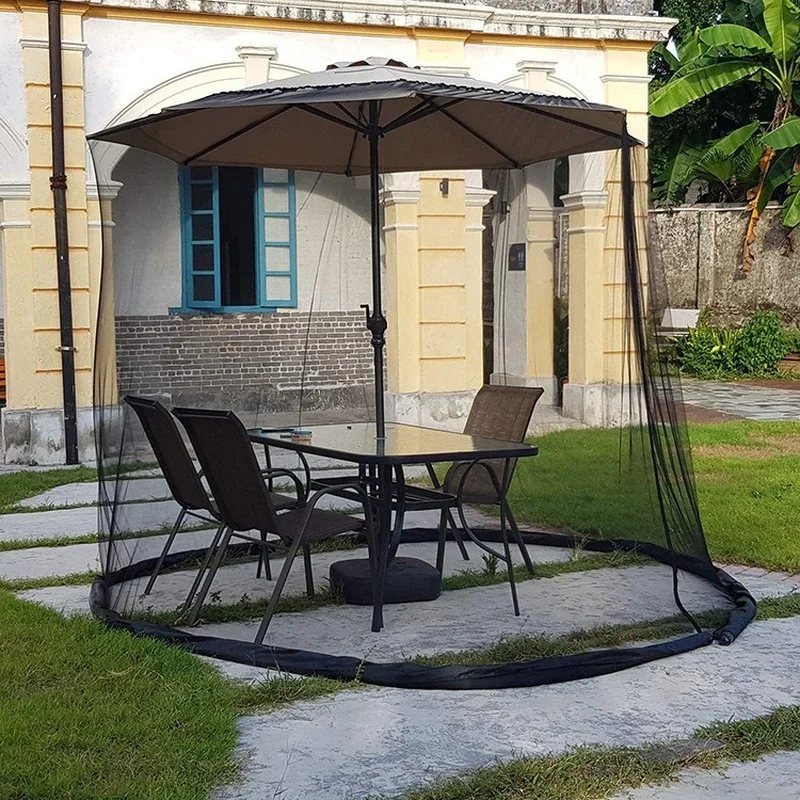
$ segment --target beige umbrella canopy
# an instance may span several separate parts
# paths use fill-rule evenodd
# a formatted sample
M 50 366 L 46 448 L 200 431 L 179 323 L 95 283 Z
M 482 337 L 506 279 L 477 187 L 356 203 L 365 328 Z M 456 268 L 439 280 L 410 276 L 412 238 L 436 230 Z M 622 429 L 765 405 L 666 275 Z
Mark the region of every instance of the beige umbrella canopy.
M 497 169 L 516 168 L 567 155 L 619 148 L 629 142 L 623 110 L 577 99 L 538 94 L 464 77 L 436 75 L 386 59 L 367 59 L 242 90 L 216 94 L 93 134 L 88 139 L 118 143 L 153 152 L 185 165 L 265 166 L 351 175 L 371 175 L 373 290 L 373 310 L 367 314 L 375 355 L 377 436 L 383 436 L 383 351 L 386 323 L 381 310 L 378 175 L 382 172 L 424 171 L 438 169 Z

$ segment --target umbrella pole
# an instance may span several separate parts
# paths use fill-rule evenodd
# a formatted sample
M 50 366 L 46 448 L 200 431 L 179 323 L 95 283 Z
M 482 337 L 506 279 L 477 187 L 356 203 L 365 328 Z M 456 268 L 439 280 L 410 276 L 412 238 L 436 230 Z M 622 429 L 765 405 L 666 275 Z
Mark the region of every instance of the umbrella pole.
M 372 310 L 366 305 L 367 327 L 372 335 L 371 343 L 374 351 L 374 375 L 376 430 L 377 438 L 385 438 L 384 373 L 384 352 L 387 323 L 382 311 L 381 266 L 381 229 L 379 191 L 379 137 L 380 133 L 378 125 L 379 110 L 377 101 L 369 101 L 369 117 L 368 134 L 370 161 L 371 248 L 372 268 Z

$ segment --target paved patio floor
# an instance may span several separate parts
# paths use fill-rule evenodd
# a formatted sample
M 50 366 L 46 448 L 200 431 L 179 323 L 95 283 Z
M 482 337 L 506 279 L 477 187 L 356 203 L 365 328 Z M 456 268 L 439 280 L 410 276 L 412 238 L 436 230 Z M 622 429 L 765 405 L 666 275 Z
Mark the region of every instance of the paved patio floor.
M 780 706 L 800 703 L 796 648 L 800 632 L 800 618 L 755 622 L 730 649 L 716 646 L 605 677 L 539 688 L 473 692 L 411 691 L 367 686 L 239 720 L 242 781 L 218 791 L 215 800 L 362 800 L 372 794 L 394 795 L 412 787 L 504 759 L 563 751 L 581 744 L 636 745 L 685 737 L 697 728 L 720 720 L 752 718 Z M 653 565 L 567 574 L 520 583 L 523 616 L 513 617 L 507 584 L 449 592 L 435 603 L 387 607 L 387 631 L 376 636 L 368 631 L 368 609 L 335 605 L 308 613 L 277 615 L 271 635 L 277 642 L 382 660 L 487 645 L 514 634 L 544 632 L 554 635 L 597 624 L 657 618 L 673 612 L 668 571 Z M 798 798 L 791 777 L 799 771 L 800 755 L 780 754 L 757 764 L 730 767 L 727 778 L 689 771 L 678 786 L 640 789 L 629 800 L 718 800 L 721 785 L 734 800 Z M 0 554 L 0 577 L 23 578 L 76 574 L 96 566 L 96 545 L 34 547 Z M 97 510 L 88 507 L 68 510 L 55 509 L 0 517 L 0 539 L 43 539 L 81 534 Z M 219 579 L 220 601 L 230 602 L 265 591 L 266 582 L 255 580 L 253 563 L 226 566 Z M 758 598 L 800 591 L 800 578 L 741 567 L 730 567 Z M 19 594 L 73 614 L 87 612 L 88 585 L 46 587 Z M 131 499 L 142 500 L 141 519 L 169 519 L 174 511 L 151 479 L 133 488 Z M 186 591 L 192 573 L 162 575 L 147 603 L 157 608 L 174 607 Z M 681 577 L 682 595 L 693 610 L 720 606 L 719 597 L 691 575 Z M 231 678 L 254 682 L 275 676 L 269 670 L 209 661 Z M 84 502 L 89 499 L 85 484 L 74 484 L 30 504 Z M 472 547 L 472 561 L 464 562 L 451 544 L 445 565 L 448 573 L 484 567 L 479 553 Z M 243 638 L 252 636 L 252 624 L 205 625 L 203 632 Z M 332 560 L 362 555 L 356 551 L 318 554 L 314 560 L 318 583 L 322 583 Z M 539 563 L 563 561 L 574 554 L 560 548 L 531 548 Z M 404 545 L 405 554 L 432 560 L 434 544 Z M 186 547 L 207 541 L 208 531 L 181 534 Z M 302 570 L 298 564 L 286 593 L 302 592 Z M 145 546 L 157 552 L 165 539 L 151 535 Z
M 800 381 L 797 389 L 775 388 L 735 382 L 705 381 L 683 378 L 681 381 L 683 401 L 687 404 L 753 420 L 800 420 Z

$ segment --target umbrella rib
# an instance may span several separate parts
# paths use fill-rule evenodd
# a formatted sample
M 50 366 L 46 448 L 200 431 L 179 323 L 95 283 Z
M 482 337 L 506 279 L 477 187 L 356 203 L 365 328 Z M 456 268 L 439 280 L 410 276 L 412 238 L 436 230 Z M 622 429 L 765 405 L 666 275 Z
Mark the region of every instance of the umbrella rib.
M 367 133 L 366 129 L 350 123 L 345 120 L 338 118 L 333 115 L 316 108 L 309 106 L 297 104 L 295 107 L 299 110 L 318 116 L 331 122 L 363 134 Z
M 621 140 L 621 134 L 588 124 L 572 120 L 568 118 L 549 112 L 543 110 L 539 108 L 534 108 L 530 106 L 519 104 L 518 107 L 530 113 L 541 115 L 560 122 L 565 122 L 570 125 L 594 132 L 605 136 L 609 136 Z
M 446 117 L 457 124 L 474 137 L 501 156 L 515 168 L 520 169 L 522 165 L 507 154 L 501 149 L 495 145 L 485 137 L 472 129 L 445 109 L 428 100 L 427 102 Z
M 252 122 L 235 132 L 194 154 L 180 163 L 184 166 L 197 159 L 241 136 L 266 122 L 270 121 L 288 110 L 291 106 L 284 106 L 276 111 L 270 113 L 264 117 L 254 122 Z
M 384 134 L 390 132 L 396 129 L 420 120 L 442 109 L 449 108 L 464 101 L 461 98 L 450 100 L 440 106 L 425 98 L 417 105 L 402 114 L 383 127 Z
M 357 125 L 361 124 L 359 119 L 351 112 L 341 103 L 337 102 L 338 103 L 333 104 L 354 123 Z

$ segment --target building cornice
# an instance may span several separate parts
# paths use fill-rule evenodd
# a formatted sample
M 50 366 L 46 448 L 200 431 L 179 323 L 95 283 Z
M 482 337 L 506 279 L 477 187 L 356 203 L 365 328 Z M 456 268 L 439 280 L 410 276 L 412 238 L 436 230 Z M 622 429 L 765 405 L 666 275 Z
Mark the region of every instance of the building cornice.
M 664 40 L 677 20 L 655 16 L 603 15 L 500 9 L 487 5 L 464 5 L 442 2 L 416 2 L 412 0 L 305 0 L 302 4 L 290 5 L 272 0 L 182 0 L 178 9 L 173 0 L 91 0 L 86 6 L 89 17 L 93 8 L 102 7 L 104 15 L 114 9 L 122 11 L 169 15 L 172 19 L 185 15 L 201 15 L 207 17 L 235 17 L 292 22 L 310 27 L 322 25 L 332 26 L 353 25 L 360 27 L 429 29 L 456 35 L 474 34 L 597 41 L 655 42 Z

